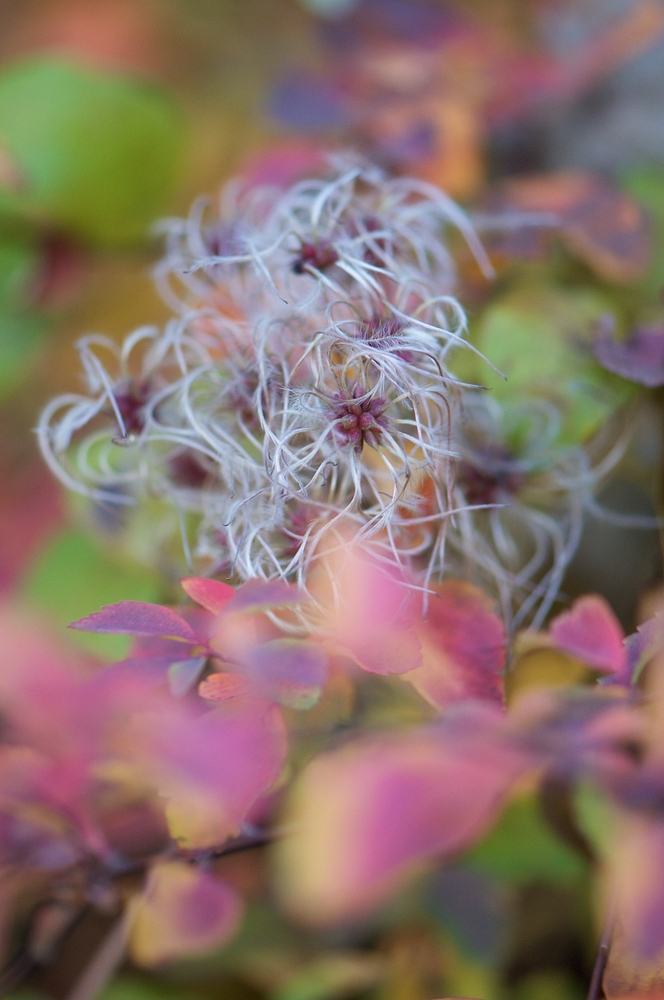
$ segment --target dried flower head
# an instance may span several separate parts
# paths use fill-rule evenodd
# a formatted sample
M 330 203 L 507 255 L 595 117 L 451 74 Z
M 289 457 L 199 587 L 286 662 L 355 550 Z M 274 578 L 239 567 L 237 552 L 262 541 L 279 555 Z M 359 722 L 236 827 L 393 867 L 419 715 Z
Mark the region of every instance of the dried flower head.
M 445 238 L 450 226 L 463 236 L 486 275 L 491 266 L 465 214 L 440 191 L 415 179 L 387 177 L 373 167 L 347 165 L 334 168 L 331 178 L 301 181 L 285 191 L 231 184 L 223 190 L 217 213 L 199 200 L 188 219 L 166 220 L 167 252 L 156 273 L 158 286 L 177 315 L 161 330 L 144 328 L 130 335 L 121 348 L 102 338 L 85 337 L 79 347 L 89 393 L 59 397 L 46 408 L 39 427 L 41 447 L 52 469 L 67 486 L 98 500 L 132 505 L 146 495 L 162 497 L 180 513 L 199 516 L 193 555 L 207 561 L 207 571 L 237 578 L 289 579 L 304 587 L 321 554 L 355 535 L 387 564 L 407 569 L 423 588 L 447 570 L 448 553 L 482 567 L 498 587 L 508 617 L 511 596 L 545 570 L 551 545 L 566 562 L 571 543 L 562 540 L 560 518 L 537 511 L 528 515 L 534 553 L 510 540 L 499 505 L 515 501 L 525 475 L 535 467 L 530 457 L 518 460 L 484 433 L 495 417 L 482 401 L 480 389 L 462 383 L 454 376 L 454 351 L 476 349 L 465 339 L 466 315 L 454 294 L 456 269 Z M 554 591 L 552 581 L 530 590 L 530 608 Z M 481 447 L 471 443 L 468 429 L 474 420 L 480 429 Z

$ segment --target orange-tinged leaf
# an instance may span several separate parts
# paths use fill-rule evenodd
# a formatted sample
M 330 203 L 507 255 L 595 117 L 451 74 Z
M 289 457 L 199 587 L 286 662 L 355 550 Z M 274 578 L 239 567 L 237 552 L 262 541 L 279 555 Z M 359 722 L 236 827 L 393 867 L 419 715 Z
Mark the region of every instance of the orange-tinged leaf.
M 601 177 L 578 171 L 570 171 L 520 177 L 506 181 L 498 197 L 498 205 L 504 210 L 549 214 L 549 232 L 556 232 L 573 254 L 579 257 L 601 277 L 611 282 L 630 283 L 644 275 L 649 265 L 651 251 L 648 218 L 637 202 Z M 504 245 L 508 253 L 512 240 L 509 236 Z
M 133 960 L 140 965 L 149 966 L 206 952 L 230 939 L 237 929 L 242 911 L 242 902 L 230 886 L 206 871 L 181 861 L 161 861 L 151 869 L 144 891 L 133 898 L 129 906 L 129 947 Z
M 198 694 L 207 701 L 224 701 L 239 696 L 248 694 L 251 690 L 251 683 L 238 674 L 228 673 L 213 673 L 198 685 Z
M 180 584 L 187 595 L 199 605 L 214 614 L 220 613 L 235 594 L 234 588 L 227 584 L 210 579 L 193 577 L 181 579 Z

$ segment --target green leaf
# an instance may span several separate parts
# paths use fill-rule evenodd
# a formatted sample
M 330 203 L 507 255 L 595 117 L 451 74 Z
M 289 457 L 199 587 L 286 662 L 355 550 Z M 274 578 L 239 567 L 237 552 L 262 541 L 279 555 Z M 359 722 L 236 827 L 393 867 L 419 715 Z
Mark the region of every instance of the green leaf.
M 465 856 L 465 860 L 483 872 L 505 882 L 519 884 L 542 880 L 557 883 L 566 883 L 579 877 L 585 869 L 585 862 L 574 852 L 555 836 L 541 816 L 536 799 L 532 796 L 523 796 L 509 804 L 499 822 L 485 839 Z
M 481 380 L 502 403 L 515 405 L 532 398 L 551 402 L 560 411 L 561 423 L 557 444 L 576 445 L 590 437 L 614 411 L 634 393 L 633 387 L 619 378 L 603 371 L 590 353 L 588 346 L 597 320 L 610 309 L 610 304 L 599 294 L 589 290 L 573 290 L 538 285 L 519 288 L 488 308 L 481 319 L 474 339 L 480 350 L 507 378 L 502 379 L 485 365 Z
M 154 87 L 117 76 L 103 74 L 54 58 L 36 58 L 13 66 L 0 75 L 0 131 L 4 186 L 0 188 L 0 210 L 71 231 L 81 238 L 106 247 L 129 245 L 145 237 L 150 224 L 165 208 L 173 187 L 182 140 L 181 119 L 168 97 Z
M 542 972 L 531 973 L 520 980 L 513 994 L 513 1000 L 584 1000 L 585 993 L 579 981 L 566 971 L 546 971 Z
M 39 262 L 39 255 L 35 239 L 28 233 L 10 228 L 0 231 L 0 311 L 15 311 L 25 309 L 28 303 L 29 286 L 34 279 Z
M 98 1000 L 194 1000 L 198 996 L 195 992 L 187 993 L 180 988 L 168 985 L 152 979 L 123 975 L 116 978 L 106 985 L 98 995 Z
M 368 989 L 379 981 L 384 971 L 384 961 L 375 955 L 350 952 L 338 953 L 319 957 L 299 970 L 277 989 L 272 994 L 273 1000 L 335 1000 L 340 997 L 353 996 Z
M 66 529 L 52 539 L 29 569 L 22 585 L 22 596 L 27 602 L 43 611 L 63 630 L 74 620 L 98 610 L 102 606 L 124 600 L 158 602 L 161 596 L 161 588 L 157 576 L 140 566 L 124 564 L 117 561 L 83 532 L 75 529 Z M 71 641 L 108 660 L 120 659 L 126 656 L 131 641 L 129 637 L 91 634 L 70 630 L 67 635 Z
M 44 317 L 32 314 L 17 315 L 13 314 L 3 314 L 0 310 L 0 401 L 10 395 L 25 382 L 30 373 L 30 363 L 50 326 L 48 320 Z
M 654 254 L 652 266 L 647 276 L 637 287 L 642 292 L 658 296 L 664 286 L 664 168 L 660 167 L 638 168 L 625 172 L 621 178 L 622 186 L 645 207 L 650 215 L 653 226 Z
M 29 289 L 37 270 L 39 259 L 35 240 L 31 234 L 10 228 L 0 232 L 0 401 L 18 388 L 30 373 L 30 361 L 50 326 L 49 318 L 29 308 Z
M 12 992 L 5 997 L 5 1000 L 48 1000 L 47 994 L 31 989 L 23 989 L 16 992 Z
M 581 782 L 575 790 L 573 799 L 576 819 L 580 829 L 594 849 L 599 857 L 606 857 L 614 844 L 615 836 L 614 830 L 615 822 L 615 817 L 609 798 L 596 787 L 586 782 Z

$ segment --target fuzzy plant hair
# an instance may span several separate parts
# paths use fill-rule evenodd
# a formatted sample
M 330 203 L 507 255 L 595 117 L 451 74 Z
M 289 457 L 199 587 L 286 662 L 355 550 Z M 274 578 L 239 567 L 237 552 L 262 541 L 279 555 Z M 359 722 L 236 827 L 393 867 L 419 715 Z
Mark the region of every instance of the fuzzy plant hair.
M 216 211 L 201 199 L 186 219 L 166 220 L 167 253 L 156 271 L 157 284 L 175 315 L 163 329 L 141 328 L 119 346 L 104 337 L 85 337 L 79 346 L 88 392 L 56 398 L 44 411 L 38 430 L 42 451 L 52 470 L 68 487 L 102 503 L 134 504 L 147 495 L 163 498 L 180 513 L 198 516 L 193 555 L 207 561 L 207 572 L 239 580 L 282 578 L 305 586 L 322 554 L 354 537 L 371 547 L 377 558 L 406 571 L 424 590 L 452 567 L 474 563 L 493 581 L 508 618 L 515 593 L 526 594 L 526 615 L 550 605 L 578 536 L 579 515 L 572 499 L 584 458 L 508 457 L 493 431 L 501 417 L 479 387 L 463 384 L 454 375 L 454 352 L 476 349 L 466 340 L 466 313 L 455 296 L 456 274 L 448 233 L 464 239 L 487 278 L 492 268 L 468 217 L 440 190 L 415 179 L 386 177 L 374 167 L 345 164 L 327 178 L 302 181 L 285 191 L 231 184 L 223 190 Z M 568 487 L 556 513 L 533 506 L 513 512 L 512 522 L 528 526 L 530 543 L 515 542 L 506 511 L 529 476 L 561 465 L 569 466 Z

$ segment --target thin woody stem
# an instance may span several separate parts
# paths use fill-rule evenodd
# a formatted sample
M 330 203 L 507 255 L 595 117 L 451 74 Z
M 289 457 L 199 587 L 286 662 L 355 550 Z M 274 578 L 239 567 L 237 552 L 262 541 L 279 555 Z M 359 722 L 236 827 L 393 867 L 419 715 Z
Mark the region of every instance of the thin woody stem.
M 114 944 L 119 946 L 121 925 L 125 917 L 121 917 L 86 967 L 67 1000 L 92 1000 L 114 972 L 124 953 L 124 942 L 120 952 L 113 951 Z M 19 986 L 30 973 L 45 963 L 34 956 L 28 941 L 0 973 L 0 996 L 4 996 Z M 210 852 L 211 858 L 219 858 L 264 846 L 288 832 L 283 827 L 271 830 L 261 830 L 241 836 Z M 57 947 L 63 943 L 68 933 L 90 907 L 86 904 L 78 908 L 67 926 L 53 943 L 53 947 Z M 122 874 L 144 871 L 148 863 L 142 861 L 124 868 Z M 109 969 L 105 979 L 102 975 L 105 969 Z M 111 960 L 115 954 L 117 958 L 116 965 Z
M 611 904 L 608 910 L 598 948 L 590 984 L 588 993 L 587 1000 L 599 1000 L 603 993 L 603 978 L 607 965 L 616 922 L 615 904 Z
M 126 912 L 118 919 L 97 950 L 68 995 L 67 1000 L 93 1000 L 117 971 L 124 960 L 129 927 Z

